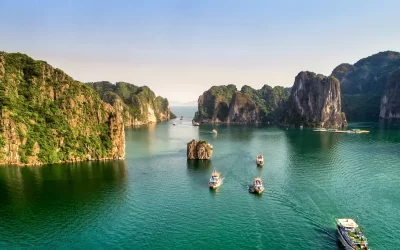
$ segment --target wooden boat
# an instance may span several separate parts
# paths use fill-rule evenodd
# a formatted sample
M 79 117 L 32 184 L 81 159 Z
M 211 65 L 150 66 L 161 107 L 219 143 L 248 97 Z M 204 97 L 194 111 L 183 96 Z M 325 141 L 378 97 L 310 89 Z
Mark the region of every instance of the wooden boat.
M 261 178 L 254 178 L 253 183 L 253 185 L 249 187 L 249 192 L 254 193 L 261 194 L 264 190 L 264 186 L 263 186 Z
M 256 160 L 256 164 L 259 166 L 263 166 L 264 164 L 264 159 L 261 153 L 259 153 Z
M 337 222 L 337 229 L 339 234 L 339 238 L 344 247 L 348 250 L 368 250 L 368 244 L 367 239 L 363 234 L 353 219 L 338 219 Z
M 209 187 L 213 189 L 215 189 L 219 187 L 222 183 L 221 173 L 216 171 L 215 169 L 214 169 L 210 178 L 209 183 Z

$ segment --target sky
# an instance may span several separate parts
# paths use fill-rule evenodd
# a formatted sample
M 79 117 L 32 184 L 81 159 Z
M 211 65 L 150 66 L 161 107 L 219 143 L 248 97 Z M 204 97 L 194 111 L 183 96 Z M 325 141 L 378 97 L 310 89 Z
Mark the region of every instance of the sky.
M 329 75 L 339 63 L 354 63 L 360 59 L 379 52 L 389 50 L 400 51 L 399 11 L 400 0 L 336 0 L 264 1 L 208 0 L 191 1 L 185 0 L 102 1 L 70 1 L 0 0 L 0 51 L 25 53 L 36 59 L 46 61 L 53 66 L 61 69 L 75 79 L 83 82 L 102 81 L 123 81 L 142 86 L 147 84 L 156 94 L 167 98 L 173 103 L 184 103 L 196 101 L 201 94 L 214 85 L 234 84 L 240 89 L 244 84 L 258 89 L 265 85 L 292 87 L 296 75 L 303 70 Z

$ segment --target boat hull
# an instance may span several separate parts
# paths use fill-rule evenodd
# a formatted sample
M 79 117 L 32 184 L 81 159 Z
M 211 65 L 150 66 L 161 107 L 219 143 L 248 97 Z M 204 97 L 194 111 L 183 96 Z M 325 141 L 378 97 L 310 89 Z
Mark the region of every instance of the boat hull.
M 261 194 L 263 193 L 264 189 L 265 188 L 258 188 L 250 187 L 249 190 L 250 193 Z
M 355 250 L 358 248 L 355 246 L 353 246 L 346 241 L 346 239 L 345 239 L 340 231 L 339 227 L 337 227 L 337 230 L 339 235 L 339 239 L 341 243 L 344 247 L 347 250 Z M 363 248 L 366 250 L 368 250 L 368 248 Z
M 218 188 L 221 184 L 222 183 L 213 184 L 215 183 L 209 183 L 209 185 L 210 189 L 214 189 Z

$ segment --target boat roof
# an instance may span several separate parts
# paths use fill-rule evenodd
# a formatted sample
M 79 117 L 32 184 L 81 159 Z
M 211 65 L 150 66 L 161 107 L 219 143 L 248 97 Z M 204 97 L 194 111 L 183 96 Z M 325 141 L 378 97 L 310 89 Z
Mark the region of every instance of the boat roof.
M 357 228 L 358 226 L 353 219 L 338 219 L 338 221 L 342 226 L 350 228 Z
M 258 181 L 257 180 L 261 181 L 261 178 L 260 177 L 256 177 L 255 179 L 254 177 L 254 181 Z

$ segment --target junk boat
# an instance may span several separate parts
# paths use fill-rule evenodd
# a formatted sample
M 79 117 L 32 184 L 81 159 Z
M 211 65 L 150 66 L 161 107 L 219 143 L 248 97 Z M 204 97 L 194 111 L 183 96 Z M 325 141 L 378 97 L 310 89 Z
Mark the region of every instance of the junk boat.
M 327 129 L 325 128 L 318 128 L 313 130 L 315 132 L 327 132 Z
M 213 129 L 212 132 L 213 134 L 217 134 L 217 130 L 215 129 Z
M 368 250 L 368 244 L 367 239 L 363 234 L 353 219 L 338 219 L 337 222 L 337 228 L 339 235 L 340 240 L 344 247 L 348 250 Z
M 260 166 L 264 165 L 264 161 L 263 157 L 261 153 L 259 153 L 256 160 L 256 164 L 259 166 Z
M 348 130 L 331 129 L 319 128 L 318 128 L 313 130 L 315 132 L 323 132 L 338 133 L 342 133 L 355 134 L 368 133 L 371 131 L 365 130 L 356 129 Z
M 209 187 L 214 189 L 220 186 L 222 183 L 221 173 L 216 171 L 215 169 L 214 169 L 210 178 L 209 183 Z
M 264 190 L 264 186 L 263 186 L 261 178 L 254 178 L 253 183 L 253 185 L 249 187 L 249 192 L 254 193 L 261 194 Z
M 199 123 L 194 121 L 193 119 L 192 121 L 192 125 L 195 126 L 200 126 L 200 124 Z

